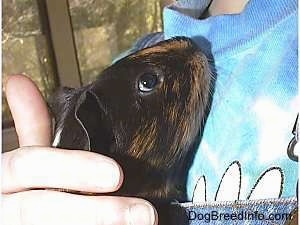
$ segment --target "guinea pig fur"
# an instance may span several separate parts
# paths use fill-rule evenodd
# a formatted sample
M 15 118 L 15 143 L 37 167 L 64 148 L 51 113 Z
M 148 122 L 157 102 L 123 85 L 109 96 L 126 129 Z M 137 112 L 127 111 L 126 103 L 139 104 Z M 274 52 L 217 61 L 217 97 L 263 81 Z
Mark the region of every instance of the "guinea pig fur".
M 201 128 L 209 100 L 211 78 L 207 59 L 191 39 L 183 37 L 178 37 L 169 40 L 160 42 L 154 46 L 141 50 L 120 60 L 103 71 L 93 83 L 79 89 L 61 88 L 56 94 L 50 104 L 56 120 L 54 145 L 60 148 L 75 149 L 83 149 L 106 155 L 115 159 L 122 167 L 125 179 L 121 188 L 115 195 L 142 197 L 153 203 L 158 209 L 159 217 L 163 208 L 174 200 L 185 201 L 186 197 L 185 179 L 182 171 L 185 166 L 187 155 L 192 148 Z

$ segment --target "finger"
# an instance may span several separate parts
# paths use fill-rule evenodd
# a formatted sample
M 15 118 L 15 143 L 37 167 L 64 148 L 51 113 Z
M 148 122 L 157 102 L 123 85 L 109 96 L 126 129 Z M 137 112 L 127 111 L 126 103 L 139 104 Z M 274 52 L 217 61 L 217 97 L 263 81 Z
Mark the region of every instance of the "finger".
M 6 85 L 6 94 L 8 103 L 15 123 L 16 131 L 18 135 L 19 143 L 20 146 L 28 146 L 35 145 L 46 146 L 50 146 L 51 136 L 51 122 L 47 106 L 42 96 L 37 87 L 30 79 L 23 75 L 13 75 L 8 78 Z
M 128 225 L 152 225 L 157 224 L 157 214 L 150 203 L 140 199 L 133 198 L 102 196 L 91 196 L 75 195 L 67 193 L 51 191 L 27 191 L 3 196 L 2 202 L 4 207 L 3 216 L 4 225 L 14 224 L 15 225 L 37 225 L 41 224 L 46 225 L 65 225 L 69 224 L 76 225 L 95 225 L 99 224 L 106 225 L 117 225 L 121 224 Z
M 119 165 L 113 160 L 107 157 L 91 152 L 75 150 L 65 150 L 43 147 L 23 147 L 23 148 L 2 154 L 2 193 L 10 193 L 35 188 L 59 188 L 87 192 L 97 192 L 99 193 L 116 191 L 120 187 L 123 180 L 123 174 Z

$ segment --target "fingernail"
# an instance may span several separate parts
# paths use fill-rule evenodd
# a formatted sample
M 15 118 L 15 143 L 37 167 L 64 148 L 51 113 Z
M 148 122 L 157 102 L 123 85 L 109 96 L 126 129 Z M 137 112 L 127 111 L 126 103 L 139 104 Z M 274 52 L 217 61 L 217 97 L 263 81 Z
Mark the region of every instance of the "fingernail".
M 128 215 L 129 225 L 154 225 L 155 221 L 155 212 L 153 207 L 148 203 L 143 203 L 145 204 L 139 203 L 138 204 L 134 204 L 130 206 L 128 213 Z
M 120 179 L 120 172 L 121 174 L 119 167 L 113 163 L 109 162 L 102 162 L 101 166 L 102 168 L 98 170 L 101 175 L 100 175 L 103 182 L 101 183 L 102 188 L 115 188 L 119 185 Z

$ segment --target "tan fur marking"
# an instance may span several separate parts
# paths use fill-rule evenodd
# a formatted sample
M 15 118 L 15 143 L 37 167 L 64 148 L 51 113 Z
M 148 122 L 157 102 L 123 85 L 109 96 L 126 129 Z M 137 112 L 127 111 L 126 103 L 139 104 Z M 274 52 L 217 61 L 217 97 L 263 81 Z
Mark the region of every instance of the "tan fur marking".
M 135 57 L 142 56 L 155 53 L 165 53 L 174 50 L 183 49 L 188 47 L 188 43 L 183 41 L 172 41 L 165 43 L 166 44 L 160 46 L 156 46 L 144 49 L 138 52 L 138 53 L 131 56 L 129 56 L 129 58 L 133 58 Z
M 165 82 L 162 87 L 163 92 L 166 97 L 168 94 L 168 86 Z
M 185 148 L 181 145 L 184 143 L 188 144 L 197 134 L 192 132 L 196 130 L 195 127 L 198 126 L 201 121 L 197 121 L 197 117 L 198 118 L 203 118 L 204 112 L 204 107 L 200 106 L 205 106 L 207 102 L 208 96 L 206 96 L 208 92 L 207 88 L 209 88 L 209 78 L 205 79 L 204 74 L 205 62 L 200 55 L 195 55 L 187 62 L 189 68 L 193 71 L 197 71 L 197 73 L 192 73 L 194 74 L 191 81 L 191 85 L 189 95 L 186 101 L 186 108 L 181 114 L 179 119 L 177 115 L 177 124 L 178 122 L 177 132 L 173 142 L 170 149 L 174 149 L 181 150 L 177 147 Z M 180 154 L 180 152 L 174 152 L 174 155 Z
M 189 104 L 191 112 L 200 105 L 205 106 L 207 103 L 209 90 L 209 78 L 205 78 L 205 74 L 209 71 L 204 71 L 206 67 L 207 68 L 208 68 L 207 61 L 205 61 L 198 55 L 194 55 L 196 56 L 193 56 L 190 62 L 192 68 L 194 68 L 194 71 L 198 71 L 198 75 L 197 73 L 193 78 L 191 90 L 190 100 L 190 104 Z M 203 111 L 198 113 L 202 113 L 201 117 L 203 117 Z M 201 106 L 201 110 L 203 110 L 203 106 L 202 108 Z M 201 63 L 198 62 L 200 61 Z
M 172 105 L 167 108 L 167 111 L 166 116 L 170 123 L 176 123 L 176 122 L 178 118 L 178 105 L 174 104 L 176 105 Z
M 169 51 L 169 49 L 162 46 L 155 46 L 157 47 L 143 49 L 143 50 L 136 54 L 135 56 L 141 56 L 149 54 L 158 53 L 164 53 Z
M 129 151 L 131 155 L 137 158 L 138 158 L 142 157 L 144 153 L 154 148 L 155 144 L 155 141 L 157 137 L 158 128 L 158 124 L 156 119 L 152 120 L 154 121 L 149 121 L 145 122 L 145 126 L 142 122 L 142 125 L 137 131 L 134 136 L 133 140 L 130 146 Z
M 180 85 L 179 80 L 175 79 L 177 80 L 174 80 L 172 90 L 174 93 L 179 93 L 180 91 Z

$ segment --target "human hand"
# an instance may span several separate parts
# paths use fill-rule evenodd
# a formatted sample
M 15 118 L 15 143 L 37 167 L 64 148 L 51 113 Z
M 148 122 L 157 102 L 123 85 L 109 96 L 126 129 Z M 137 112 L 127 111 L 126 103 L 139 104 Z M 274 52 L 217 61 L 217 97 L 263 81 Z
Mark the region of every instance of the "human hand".
M 64 189 L 83 192 L 95 193 L 104 193 L 116 191 L 121 186 L 123 179 L 123 174 L 119 165 L 112 159 L 95 153 L 83 151 L 58 149 L 49 147 L 51 140 L 51 122 L 46 105 L 39 91 L 32 81 L 24 76 L 16 75 L 9 78 L 6 85 L 6 95 L 14 120 L 20 146 L 18 149 L 2 154 L 2 224 L 7 225 L 55 225 L 67 225 L 126 224 L 130 225 L 157 224 L 157 213 L 150 203 L 144 200 L 135 198 L 104 196 L 95 196 L 79 195 L 58 191 L 58 189 Z

